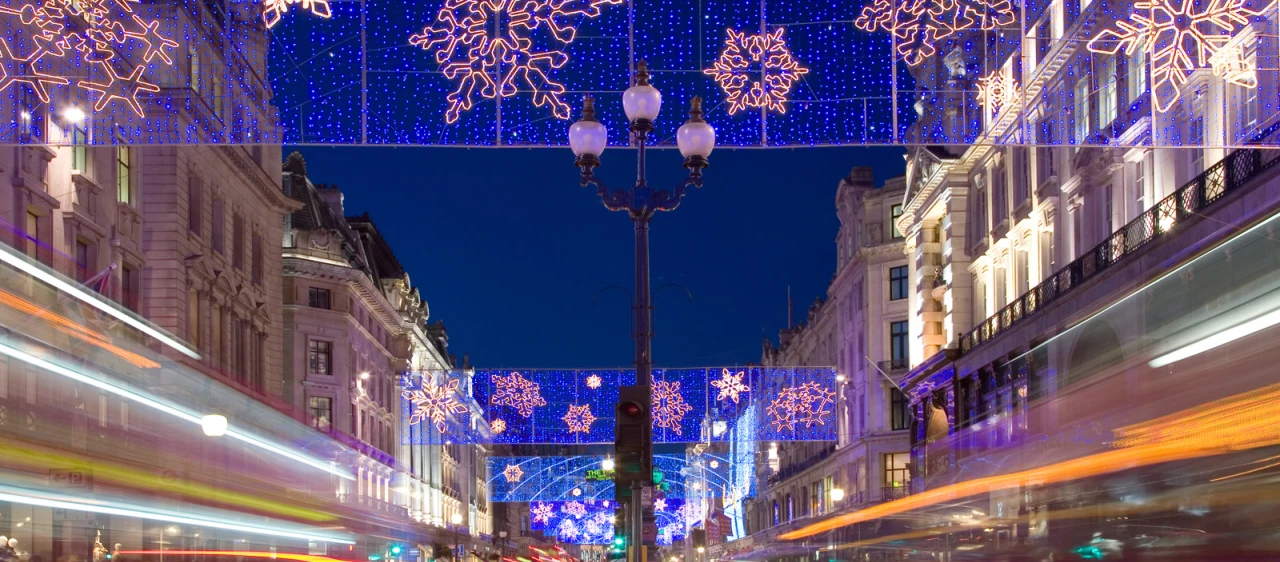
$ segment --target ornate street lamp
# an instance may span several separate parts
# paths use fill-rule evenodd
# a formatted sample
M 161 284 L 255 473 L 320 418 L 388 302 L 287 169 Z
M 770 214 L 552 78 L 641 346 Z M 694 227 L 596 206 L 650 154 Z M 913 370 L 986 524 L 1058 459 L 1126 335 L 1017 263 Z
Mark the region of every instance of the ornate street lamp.
M 594 170 L 601 165 L 600 157 L 607 144 L 607 128 L 595 119 L 594 99 L 585 97 L 581 119 L 569 128 L 569 143 L 581 171 L 581 186 L 594 186 L 605 207 L 612 211 L 627 211 L 635 226 L 635 291 L 633 310 L 637 385 L 647 387 L 651 379 L 652 316 L 648 233 L 650 221 L 656 211 L 672 211 L 678 206 L 689 186 L 702 187 L 702 169 L 708 166 L 708 158 L 715 145 L 715 130 L 702 119 L 701 98 L 693 97 L 688 120 L 677 131 L 677 144 L 689 176 L 672 189 L 654 190 L 647 185 L 645 174 L 647 145 L 662 104 L 662 94 L 649 83 L 646 62 L 638 61 L 633 84 L 623 95 L 623 108 L 628 120 L 633 143 L 637 150 L 637 176 L 633 188 L 611 189 L 594 175 Z M 640 498 L 633 496 L 625 530 L 619 529 L 619 535 L 631 536 L 631 544 L 642 546 L 642 521 L 652 521 L 652 508 L 641 507 Z M 639 454 L 644 457 L 643 466 L 652 467 L 652 443 L 644 443 Z M 643 416 L 651 417 L 651 405 L 648 393 L 644 393 Z M 638 490 L 641 483 L 631 482 L 632 490 Z M 620 448 L 617 454 L 621 460 L 623 453 Z

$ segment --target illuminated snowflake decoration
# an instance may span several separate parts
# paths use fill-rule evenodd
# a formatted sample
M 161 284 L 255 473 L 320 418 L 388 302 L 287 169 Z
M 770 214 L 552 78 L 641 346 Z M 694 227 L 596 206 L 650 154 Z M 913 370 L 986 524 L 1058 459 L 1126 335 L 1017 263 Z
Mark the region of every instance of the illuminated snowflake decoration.
M 584 534 L 593 537 L 597 537 L 604 533 L 604 526 L 598 516 L 587 521 L 583 527 Z
M 265 0 L 263 4 L 262 19 L 268 29 L 274 27 L 288 10 L 290 5 L 300 5 L 301 9 L 308 11 L 317 16 L 328 19 L 332 16 L 328 0 Z
M 590 388 L 594 390 L 599 388 L 602 384 L 602 378 L 594 374 L 587 377 L 586 381 L 586 385 Z
M 119 52 L 141 51 L 141 63 L 173 65 L 171 53 L 179 44 L 159 32 L 159 22 L 146 20 L 133 11 L 139 0 L 46 0 L 42 2 L 0 7 L 0 14 L 13 18 L 12 26 L 30 31 L 32 47 L 23 53 L 15 53 L 11 44 L 14 38 L 0 38 L 0 91 L 21 84 L 37 95 L 44 104 L 50 101 L 49 87 L 71 85 L 71 78 L 76 78 L 76 87 L 96 94 L 95 110 L 100 111 L 113 101 L 119 100 L 140 117 L 146 117 L 138 95 L 159 92 L 160 87 L 141 78 L 147 66 L 115 55 Z M 57 76 L 41 71 L 56 65 L 52 59 L 67 61 L 78 59 L 85 64 L 71 76 Z
M 667 503 L 665 498 L 657 498 L 654 502 L 654 511 L 665 511 L 667 508 Z
M 900 0 L 875 0 L 872 4 L 864 7 L 860 15 L 855 21 L 855 26 L 867 32 L 886 31 L 894 35 L 898 55 L 911 66 L 916 66 L 936 53 L 937 42 L 953 34 L 967 30 L 990 30 L 1014 24 L 1016 20 L 1013 5 L 1009 0 Z
M 557 537 L 566 542 L 573 542 L 578 538 L 580 531 L 576 522 L 571 519 L 563 519 L 557 528 Z
M 587 514 L 586 508 L 584 504 L 578 501 L 571 501 L 564 504 L 561 511 L 566 514 L 579 519 L 586 516 Z
M 548 108 L 558 119 L 569 119 L 569 106 L 560 98 L 566 91 L 565 86 L 551 78 L 550 72 L 567 64 L 569 56 L 561 50 L 542 50 L 534 45 L 535 31 L 544 30 L 548 40 L 567 46 L 576 38 L 576 20 L 600 16 L 603 6 L 620 4 L 622 0 L 445 0 L 434 23 L 409 38 L 411 44 L 432 52 L 444 76 L 457 82 L 456 88 L 447 98 L 446 121 L 451 124 L 474 106 L 476 96 L 489 99 L 514 96 L 519 91 L 532 91 L 534 106 Z
M 531 508 L 531 516 L 534 523 L 547 523 L 554 515 L 554 510 L 551 504 L 544 503 L 535 503 Z
M 459 414 L 467 412 L 466 406 L 457 398 L 460 381 L 452 378 L 446 385 L 436 385 L 424 382 L 421 389 L 403 391 L 402 396 L 411 402 L 414 409 L 409 421 L 410 425 L 418 423 L 424 420 L 430 420 L 441 433 L 446 432 L 447 422 L 452 414 Z
M 568 411 L 562 418 L 568 426 L 571 433 L 589 433 L 591 424 L 598 419 L 590 412 L 590 404 L 584 404 L 582 405 L 570 405 Z
M 493 393 L 490 398 L 490 403 L 494 405 L 505 405 L 515 408 L 520 415 L 526 418 L 531 417 L 535 407 L 546 406 L 546 402 L 540 394 L 540 388 L 538 384 L 523 377 L 517 372 L 512 372 L 509 376 L 495 375 L 491 378 L 493 385 Z
M 654 381 L 652 385 L 652 423 L 654 428 L 662 428 L 671 430 L 678 435 L 682 435 L 681 423 L 686 414 L 694 408 L 685 402 L 680 392 L 680 382 Z
M 718 468 L 720 463 L 716 460 L 711 460 L 709 463 L 709 467 L 713 469 L 714 469 Z
M 517 465 L 511 464 L 512 465 L 507 465 L 502 473 L 507 482 L 512 483 L 520 482 L 524 474 L 523 470 Z
M 742 381 L 745 375 L 745 371 L 740 371 L 735 374 L 730 372 L 727 368 L 722 370 L 722 375 L 720 379 L 710 382 L 711 386 L 716 387 L 719 391 L 716 399 L 720 402 L 730 398 L 735 404 L 739 402 L 739 394 L 749 392 L 749 387 Z
M 1006 107 L 1016 99 L 1018 86 L 1012 77 L 999 70 L 995 70 L 986 76 L 982 77 L 978 80 L 978 102 L 982 104 L 987 113 L 993 117 L 999 114 L 1002 109 Z
M 787 431 L 794 431 L 797 425 L 803 424 L 807 428 L 815 425 L 825 425 L 825 419 L 831 412 L 830 407 L 834 405 L 835 393 L 824 388 L 816 382 L 811 382 L 792 387 L 784 388 L 765 410 L 777 432 L 785 427 Z
M 1086 44 L 1091 52 L 1115 54 L 1121 49 L 1131 56 L 1140 50 L 1150 54 L 1153 104 L 1158 111 L 1165 112 L 1179 99 L 1181 89 L 1195 70 L 1210 66 L 1228 81 L 1250 88 L 1257 86 L 1256 76 L 1251 65 L 1243 57 L 1220 53 L 1232 40 L 1234 35 L 1260 13 L 1246 6 L 1244 0 L 1206 0 L 1198 5 L 1194 0 L 1182 0 L 1181 4 L 1175 4 L 1176 0 L 1136 0 L 1128 20 L 1117 20 L 1114 28 L 1105 29 Z
M 496 419 L 490 422 L 490 428 L 493 434 L 499 434 L 504 432 L 506 428 L 506 422 L 501 419 Z
M 784 28 L 780 27 L 773 32 L 750 36 L 728 28 L 724 50 L 712 67 L 704 70 L 704 74 L 712 76 L 727 95 L 730 116 L 748 108 L 764 108 L 769 111 L 786 112 L 785 104 L 792 86 L 809 72 L 794 59 L 783 38 Z

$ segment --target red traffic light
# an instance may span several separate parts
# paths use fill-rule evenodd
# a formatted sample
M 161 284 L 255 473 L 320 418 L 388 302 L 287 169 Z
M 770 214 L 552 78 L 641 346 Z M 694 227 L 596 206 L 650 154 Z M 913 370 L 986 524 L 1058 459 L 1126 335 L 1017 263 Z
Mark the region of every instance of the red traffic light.
M 640 416 L 643 414 L 644 410 L 643 406 L 635 402 L 625 402 L 619 405 L 619 412 L 624 416 L 631 418 L 635 418 Z

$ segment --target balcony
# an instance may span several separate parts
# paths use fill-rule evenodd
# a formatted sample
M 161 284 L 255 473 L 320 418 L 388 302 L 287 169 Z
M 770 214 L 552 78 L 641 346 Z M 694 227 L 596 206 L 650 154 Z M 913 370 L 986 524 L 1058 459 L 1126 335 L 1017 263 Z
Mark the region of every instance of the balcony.
M 409 519 L 408 508 L 392 504 L 372 497 L 353 494 L 338 494 L 338 499 L 341 504 L 357 507 L 372 512 L 380 513 L 403 519 Z
M 880 370 L 889 374 L 900 373 L 906 371 L 909 367 L 909 360 L 905 357 L 900 357 L 878 362 L 877 364 Z
M 769 486 L 773 486 L 803 472 L 829 457 L 836 449 L 836 445 L 833 444 L 814 455 L 800 462 L 788 466 L 767 478 Z
M 1096 246 L 1065 266 L 960 337 L 959 352 L 964 354 L 993 338 L 1121 262 L 1174 228 L 1182 220 L 1202 213 L 1224 197 L 1260 177 L 1280 161 L 1280 156 L 1275 151 L 1260 149 L 1242 149 L 1232 153 L 1113 233 Z M 1279 123 L 1256 137 L 1256 143 L 1280 129 Z

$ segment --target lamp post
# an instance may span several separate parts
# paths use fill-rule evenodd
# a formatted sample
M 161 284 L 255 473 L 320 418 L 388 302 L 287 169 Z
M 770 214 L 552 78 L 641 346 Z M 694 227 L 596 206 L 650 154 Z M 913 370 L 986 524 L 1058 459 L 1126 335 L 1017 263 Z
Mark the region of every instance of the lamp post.
M 675 210 L 689 187 L 702 187 L 702 169 L 708 166 L 708 158 L 715 145 L 715 130 L 702 119 L 701 98 L 693 97 L 688 120 L 677 131 L 677 144 L 689 176 L 673 188 L 654 190 L 646 181 L 646 151 L 662 102 L 661 93 L 650 84 L 646 62 L 637 62 L 633 85 L 623 93 L 623 109 L 628 120 L 632 141 L 637 150 L 637 176 L 633 187 L 627 188 L 610 188 L 594 175 L 594 170 L 601 165 L 600 157 L 607 144 L 607 128 L 595 118 L 594 100 L 589 96 L 584 99 L 582 118 L 570 126 L 569 133 L 570 147 L 575 155 L 582 186 L 594 186 L 604 206 L 611 211 L 626 211 L 633 221 L 635 233 L 635 295 L 633 299 L 633 331 L 637 385 L 648 385 L 651 378 L 652 307 L 651 302 L 649 248 L 649 223 L 656 212 Z M 632 515 L 628 520 L 633 545 L 642 545 L 641 522 L 652 517 L 651 509 L 641 509 L 639 497 L 632 497 Z M 647 424 L 651 424 L 651 398 L 646 392 L 643 411 Z M 645 447 L 644 466 L 652 466 L 652 448 Z

